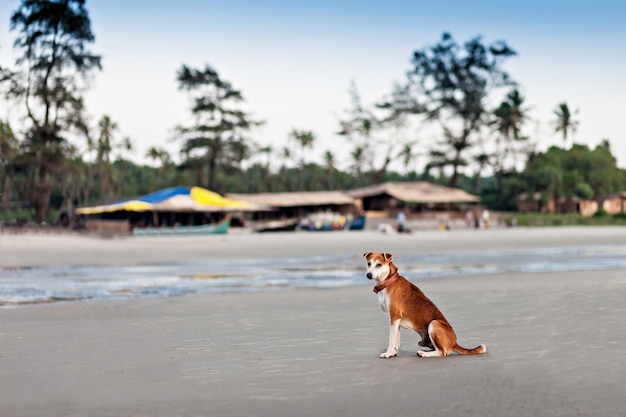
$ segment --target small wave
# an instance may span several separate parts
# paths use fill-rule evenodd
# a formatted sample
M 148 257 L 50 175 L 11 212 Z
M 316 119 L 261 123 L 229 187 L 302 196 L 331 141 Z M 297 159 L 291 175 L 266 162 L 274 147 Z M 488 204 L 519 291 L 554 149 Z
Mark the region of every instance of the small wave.
M 97 267 L 13 268 L 0 270 L 0 306 L 10 306 L 57 302 L 134 299 L 231 292 L 251 292 L 281 290 L 289 288 L 332 288 L 371 284 L 364 276 L 365 269 L 361 258 L 350 254 L 332 256 L 298 257 L 274 257 L 261 259 L 217 260 L 206 260 L 175 264 Z M 598 246 L 594 247 L 553 248 L 483 253 L 426 254 L 411 256 L 397 256 L 395 261 L 405 277 L 416 282 L 425 279 L 513 273 L 555 272 L 585 270 L 618 269 L 626 268 L 626 246 Z

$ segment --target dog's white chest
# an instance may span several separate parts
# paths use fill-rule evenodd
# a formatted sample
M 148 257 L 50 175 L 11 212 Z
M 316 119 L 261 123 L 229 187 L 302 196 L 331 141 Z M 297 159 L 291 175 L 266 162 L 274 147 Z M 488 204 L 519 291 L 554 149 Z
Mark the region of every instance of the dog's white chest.
M 388 312 L 389 310 L 389 300 L 386 293 L 385 289 L 377 293 L 379 305 L 384 312 Z

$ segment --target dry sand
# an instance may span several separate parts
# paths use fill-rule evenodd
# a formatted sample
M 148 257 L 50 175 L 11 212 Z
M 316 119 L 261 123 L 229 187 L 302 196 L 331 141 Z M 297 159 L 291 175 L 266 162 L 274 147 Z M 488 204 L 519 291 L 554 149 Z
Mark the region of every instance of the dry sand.
M 262 293 L 203 295 L 152 300 L 42 305 L 0 310 L 0 416 L 463 416 L 614 416 L 626 414 L 626 318 L 626 270 L 612 270 L 476 276 L 427 280 L 419 285 L 437 303 L 454 326 L 461 344 L 470 347 L 485 342 L 489 352 L 482 356 L 426 359 L 416 357 L 417 336 L 405 330 L 399 357 L 383 361 L 377 357 L 387 346 L 388 322 L 369 286 L 334 289 L 286 290 Z M 67 236 L 0 236 L 0 266 L 79 264 L 127 264 L 218 257 L 292 256 L 384 250 L 395 253 L 470 251 L 580 245 L 626 245 L 626 228 L 596 228 L 530 229 L 477 231 L 425 232 L 408 236 L 382 236 L 373 232 L 316 234 L 245 235 L 197 238 L 159 238 L 106 240 Z

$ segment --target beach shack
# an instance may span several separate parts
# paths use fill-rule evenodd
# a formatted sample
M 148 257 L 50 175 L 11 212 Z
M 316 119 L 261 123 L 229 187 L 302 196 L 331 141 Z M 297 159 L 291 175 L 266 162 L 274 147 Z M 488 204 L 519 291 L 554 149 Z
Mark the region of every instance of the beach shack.
M 260 209 L 250 213 L 254 220 L 298 219 L 315 213 L 328 211 L 329 212 L 345 214 L 356 214 L 358 210 L 355 199 L 342 191 L 312 191 L 308 192 L 287 192 L 247 194 L 233 193 L 227 194 L 226 197 L 237 200 L 247 202 L 255 206 L 262 207 L 266 209 Z
M 417 182 L 387 182 L 367 187 L 350 190 L 347 194 L 359 200 L 357 204 L 370 216 L 377 217 L 393 217 L 403 208 L 415 217 L 422 216 L 426 217 L 430 214 L 446 212 L 452 217 L 463 216 L 468 205 L 474 205 L 480 201 L 479 197 L 468 193 L 463 190 L 439 185 L 424 181 Z
M 212 191 L 200 187 L 190 186 L 180 186 L 160 190 L 143 196 L 125 199 L 106 204 L 93 206 L 81 207 L 76 210 L 76 214 L 84 218 L 85 229 L 105 233 L 131 233 L 143 230 L 173 234 L 192 234 L 206 232 L 213 232 L 224 233 L 228 228 L 222 220 L 236 213 L 261 209 L 253 204 L 224 197 Z M 220 223 L 220 227 L 216 228 L 200 226 L 214 225 Z
M 600 204 L 604 211 L 612 215 L 620 213 L 626 213 L 626 191 L 621 192 L 605 196 L 598 199 Z
M 590 217 L 599 209 L 598 201 L 583 199 L 577 196 L 562 196 L 555 199 L 553 196 L 547 197 L 537 192 L 535 193 L 523 193 L 518 196 L 518 211 L 522 213 L 558 213 L 562 214 L 571 213 L 577 213 L 585 217 Z

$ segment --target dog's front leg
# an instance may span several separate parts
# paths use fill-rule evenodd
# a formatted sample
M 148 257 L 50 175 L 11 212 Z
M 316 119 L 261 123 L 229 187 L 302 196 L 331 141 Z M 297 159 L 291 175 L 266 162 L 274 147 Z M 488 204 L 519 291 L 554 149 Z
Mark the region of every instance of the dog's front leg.
M 400 344 L 400 320 L 395 320 L 397 321 L 391 323 L 390 325 L 389 344 L 386 352 L 383 353 L 379 356 L 382 358 L 389 358 L 397 356 Z

